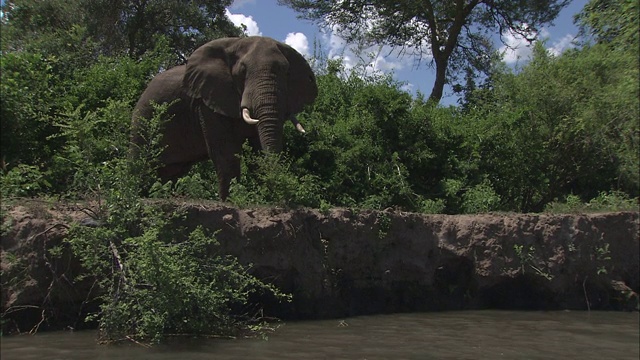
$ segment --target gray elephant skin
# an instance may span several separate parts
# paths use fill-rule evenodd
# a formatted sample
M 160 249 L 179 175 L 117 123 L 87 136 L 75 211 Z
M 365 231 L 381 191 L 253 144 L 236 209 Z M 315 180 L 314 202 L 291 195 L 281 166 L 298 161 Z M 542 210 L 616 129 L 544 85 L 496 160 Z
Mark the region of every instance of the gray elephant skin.
M 247 37 L 243 38 L 225 38 L 214 40 L 198 48 L 187 60 L 187 64 L 174 67 L 155 76 L 142 95 L 134 109 L 132 120 L 132 148 L 137 149 L 146 142 L 140 132 L 140 117 L 152 119 L 155 104 L 169 104 L 166 114 L 166 121 L 161 128 L 163 150 L 159 158 L 161 165 L 157 173 L 163 181 L 177 178 L 187 173 L 194 163 L 211 159 L 215 165 L 219 184 L 219 196 L 223 201 L 228 197 L 231 180 L 240 175 L 240 155 L 243 142 L 247 140 L 254 148 L 272 152 L 280 152 L 283 147 L 283 126 L 289 119 L 300 132 L 305 131 L 294 116 L 306 105 L 314 102 L 318 91 L 314 73 L 305 58 L 290 46 L 266 37 Z

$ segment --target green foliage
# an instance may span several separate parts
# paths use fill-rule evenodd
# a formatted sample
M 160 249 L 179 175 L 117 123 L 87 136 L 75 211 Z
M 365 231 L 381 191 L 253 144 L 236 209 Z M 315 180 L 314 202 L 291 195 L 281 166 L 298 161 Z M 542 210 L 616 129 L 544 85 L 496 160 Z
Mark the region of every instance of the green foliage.
M 61 115 L 56 123 L 60 130 L 56 136 L 66 139 L 63 146 L 53 158 L 51 165 L 52 177 L 56 179 L 56 192 L 67 192 L 75 196 L 94 193 L 118 183 L 120 177 L 109 177 L 105 174 L 113 173 L 113 169 L 125 158 L 129 147 L 130 106 L 122 102 L 109 100 L 106 106 L 95 111 L 86 112 L 80 107 Z M 102 181 L 107 179 L 108 183 Z
M 492 97 L 477 102 L 467 112 L 454 115 L 453 121 L 443 125 L 446 145 L 454 155 L 449 158 L 455 166 L 455 173 L 447 178 L 460 179 L 461 175 L 474 186 L 486 178 L 500 197 L 503 209 L 522 211 L 541 211 L 546 203 L 571 193 L 585 199 L 592 198 L 602 191 L 619 190 L 636 197 L 639 189 L 638 172 L 638 78 L 637 55 L 626 53 L 609 51 L 599 46 L 570 51 L 559 57 L 551 56 L 540 43 L 534 47 L 534 58 L 517 73 L 506 71 L 494 74 L 492 81 Z
M 88 14 L 84 21 L 92 36 L 101 40 L 105 52 L 109 53 L 126 54 L 134 59 L 155 47 L 157 39 L 155 35 L 160 34 L 168 39 L 170 46 L 173 50 L 176 59 L 183 59 L 184 54 L 189 54 L 199 46 L 212 39 L 228 36 L 242 36 L 240 29 L 234 26 L 225 14 L 225 9 L 231 5 L 231 0 L 208 1 L 198 0 L 188 2 L 177 0 L 149 0 L 142 3 L 130 0 L 116 2 L 105 0 L 84 0 L 82 4 L 82 11 Z
M 319 207 L 322 203 L 322 188 L 316 176 L 309 174 L 300 176 L 292 170 L 292 162 L 286 155 L 266 153 L 256 153 L 245 143 L 242 159 L 243 174 L 247 174 L 240 179 L 232 181 L 231 192 L 229 200 L 237 206 L 244 207 L 252 205 L 267 204 L 290 207 L 295 206 Z
M 514 244 L 514 250 L 516 254 L 516 255 L 520 261 L 522 274 L 526 273 L 525 272 L 525 265 L 528 263 L 532 262 L 534 259 L 534 253 L 535 249 L 531 246 L 527 248 L 523 245 Z
M 317 177 L 323 185 L 325 202 L 343 206 L 358 206 L 380 209 L 395 205 L 414 208 L 422 199 L 416 196 L 411 184 L 424 178 L 421 170 L 428 167 L 428 161 L 432 155 L 422 135 L 428 134 L 428 124 L 418 116 L 411 116 L 411 97 L 399 89 L 399 85 L 387 77 L 374 76 L 363 78 L 352 75 L 344 79 L 331 72 L 318 78 L 320 94 L 313 107 L 299 117 L 310 132 L 304 137 L 294 134 L 288 134 L 287 151 L 295 160 L 296 171 Z M 411 167 L 417 171 L 411 172 Z
M 438 199 L 434 200 L 430 199 L 424 199 L 417 209 L 418 212 L 426 214 L 440 214 L 444 212 L 445 208 L 445 203 L 444 199 Z
M 0 137 L 0 151 L 7 166 L 15 166 L 21 163 L 39 165 L 50 159 L 59 143 L 48 137 L 55 133 L 56 128 L 53 123 L 57 113 L 62 109 L 63 102 L 59 95 L 64 92 L 64 84 L 55 70 L 56 58 L 50 57 L 37 53 L 8 53 L 0 57 L 0 115 L 2 119 Z
M 556 213 L 581 213 L 598 212 L 621 211 L 638 211 L 640 208 L 639 198 L 631 198 L 625 193 L 617 191 L 602 192 L 597 196 L 584 203 L 579 196 L 571 194 L 566 196 L 565 201 L 553 201 L 546 205 L 545 212 Z
M 21 0 L 9 0 L 2 3 L 2 30 L 0 34 L 2 38 L 1 46 L 3 51 L 22 50 L 32 51 L 35 49 L 39 49 L 49 54 L 55 53 L 54 47 L 60 46 L 65 50 L 68 46 L 61 40 L 73 30 L 76 24 L 81 21 L 82 11 L 78 11 L 81 4 L 79 0 L 47 0 L 43 1 Z
M 158 181 L 151 186 L 149 193 L 149 198 L 165 198 L 178 197 L 193 199 L 217 199 L 216 187 L 213 185 L 217 183 L 215 175 L 215 170 L 209 168 L 210 163 L 204 163 L 197 166 L 184 176 L 176 180 L 175 185 L 172 180 L 164 184 Z
M 48 174 L 42 172 L 40 168 L 32 165 L 20 164 L 1 176 L 0 179 L 0 195 L 4 200 L 13 197 L 26 197 L 40 194 L 51 188 L 51 184 L 47 180 Z
M 591 208 L 594 211 L 606 212 L 607 211 L 638 211 L 640 203 L 638 198 L 632 199 L 625 193 L 618 191 L 613 191 L 611 192 L 602 192 L 596 197 L 590 200 L 587 206 Z
M 638 81 L 637 29 L 630 29 L 629 21 L 613 22 L 611 9 L 635 7 L 626 2 L 602 3 L 594 0 L 579 16 L 580 24 L 592 33 L 597 41 L 554 57 L 538 42 L 530 62 L 514 71 L 499 62 L 496 55 L 489 56 L 491 63 L 484 83 L 475 85 L 476 75 L 467 67 L 464 103 L 457 107 L 439 107 L 419 96 L 414 99 L 389 76 L 374 72 L 365 62 L 347 71 L 340 60 L 315 59 L 319 94 L 316 101 L 298 116 L 307 129 L 305 137 L 285 126 L 285 152 L 278 157 L 244 150 L 242 176 L 233 183 L 230 200 L 237 205 L 306 206 L 327 209 L 332 206 L 379 209 L 394 208 L 431 213 L 471 213 L 493 211 L 542 211 L 549 204 L 574 194 L 581 204 L 605 194 L 623 194 L 628 201 L 612 201 L 608 208 L 629 209 L 628 202 L 640 195 L 639 141 L 640 88 Z M 83 11 L 93 12 L 107 3 L 95 2 L 95 7 L 77 10 L 83 0 L 64 3 L 52 0 L 39 2 L 13 1 L 19 6 L 4 13 L 0 82 L 2 189 L 2 196 L 36 196 L 46 193 L 103 200 L 109 188 L 127 180 L 118 171 L 127 166 L 137 177 L 136 191 L 145 190 L 153 197 L 217 198 L 215 171 L 210 163 L 196 164 L 187 176 L 167 184 L 155 183 L 159 139 L 152 136 L 162 124 L 159 114 L 147 124 L 135 124 L 140 141 L 156 149 L 142 154 L 128 142 L 132 107 L 151 76 L 175 62 L 176 38 L 164 33 L 146 43 L 136 43 L 147 50 L 134 59 L 103 43 L 109 39 L 95 37 L 100 26 L 82 17 Z M 148 11 L 176 5 L 151 2 Z M 134 13 L 138 10 L 116 8 L 113 13 Z M 54 6 L 50 17 L 42 17 L 47 6 Z M 136 24 L 122 23 L 117 31 Z M 624 38 L 630 46 L 618 46 Z
M 631 0 L 592 0 L 587 3 L 582 11 L 574 17 L 581 30 L 580 35 L 591 39 L 600 44 L 604 44 L 623 49 L 628 48 L 633 44 L 638 44 L 639 38 L 639 34 L 637 30 L 640 19 L 640 6 L 637 1 Z M 637 46 L 632 51 L 637 53 Z
M 97 109 L 105 106 L 109 100 L 119 100 L 128 102 L 131 106 L 135 105 L 140 95 L 144 90 L 150 78 L 162 69 L 170 66 L 172 60 L 167 41 L 160 38 L 156 47 L 149 50 L 140 60 L 134 60 L 128 57 L 110 57 L 100 56 L 89 66 L 76 70 L 74 74 L 74 83 L 70 94 L 77 105 L 81 104 L 88 109 Z
M 100 286 L 108 291 L 103 297 L 99 320 L 102 341 L 116 341 L 129 336 L 139 340 L 157 342 L 170 334 L 207 335 L 232 336 L 247 330 L 246 319 L 232 315 L 231 307 L 245 304 L 251 292 L 266 291 L 284 299 L 288 297 L 248 274 L 247 268 L 238 263 L 236 258 L 218 253 L 219 245 L 213 236 L 207 235 L 201 227 L 189 233 L 187 238 L 181 240 L 183 229 L 175 230 L 164 212 L 149 206 L 143 208 L 141 235 L 123 238 L 123 224 L 119 224 L 120 219 L 112 217 L 105 226 L 97 228 L 73 227 L 69 241 L 76 254 L 80 255 L 85 267 L 100 280 Z
M 1 56 L 2 94 L 0 108 L 2 123 L 0 150 L 2 157 L 2 166 L 8 171 L 21 166 L 21 173 L 29 166 L 39 168 L 43 176 L 41 184 L 53 184 L 52 190 L 58 192 L 86 190 L 94 185 L 86 171 L 96 169 L 86 165 L 108 162 L 113 159 L 125 157 L 129 147 L 129 132 L 132 106 L 143 89 L 149 75 L 155 73 L 166 61 L 166 49 L 160 46 L 141 61 L 135 62 L 128 58 L 101 58 L 91 66 L 70 71 L 59 57 L 26 52 L 12 52 Z M 12 172 L 14 180 L 6 180 L 15 183 L 17 172 Z M 35 195 L 32 190 L 28 195 Z
M 377 216 L 376 223 L 378 227 L 378 238 L 380 239 L 384 239 L 387 235 L 391 227 L 391 218 L 388 214 L 384 213 L 378 213 Z
M 597 271 L 597 275 L 603 274 L 607 274 L 607 267 L 611 260 L 611 255 L 609 247 L 609 243 L 605 243 L 600 247 L 596 247 L 596 261 L 600 264 Z
M 53 48 L 57 47 L 66 48 L 76 46 L 77 42 L 58 42 L 64 33 L 76 28 L 82 28 L 85 35 L 84 40 L 89 39 L 94 43 L 92 55 L 120 56 L 125 55 L 137 60 L 158 45 L 159 35 L 167 40 L 172 50 L 174 63 L 184 59 L 184 54 L 189 54 L 197 47 L 212 39 L 227 36 L 239 36 L 243 34 L 225 15 L 225 9 L 231 5 L 232 0 L 210 1 L 150 0 L 142 2 L 128 0 L 115 2 L 106 0 L 7 0 L 2 7 L 2 49 L 23 49 L 30 46 Z
M 535 249 L 533 246 L 525 247 L 525 245 L 521 245 L 515 244 L 514 249 L 516 256 L 520 260 L 521 271 L 523 275 L 526 273 L 526 269 L 528 268 L 534 271 L 534 273 L 545 278 L 550 281 L 553 279 L 553 276 L 547 272 L 543 271 L 536 263 Z
M 466 213 L 484 213 L 498 209 L 500 204 L 500 197 L 494 190 L 489 182 L 487 181 L 476 185 L 463 194 L 462 199 L 463 199 L 462 210 Z

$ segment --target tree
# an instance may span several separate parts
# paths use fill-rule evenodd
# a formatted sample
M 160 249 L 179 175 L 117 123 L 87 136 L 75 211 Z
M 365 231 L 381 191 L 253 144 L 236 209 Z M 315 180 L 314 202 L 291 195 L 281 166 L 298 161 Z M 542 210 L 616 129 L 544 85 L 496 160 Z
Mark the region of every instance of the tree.
M 505 209 L 520 211 L 540 211 L 550 202 L 572 194 L 586 201 L 608 191 L 621 191 L 632 197 L 637 196 L 639 187 L 638 117 L 639 111 L 637 54 L 609 50 L 601 45 L 569 50 L 557 57 L 549 53 L 540 41 L 533 48 L 532 59 L 516 73 L 509 71 L 494 76 L 490 98 L 477 98 L 462 119 L 444 124 L 462 134 L 460 150 L 456 150 L 458 159 L 467 159 L 471 165 L 459 166 L 468 180 L 486 177 L 503 202 Z
M 210 40 L 226 36 L 242 36 L 242 31 L 231 23 L 225 13 L 225 9 L 231 5 L 232 0 L 211 1 L 199 0 L 82 0 L 90 16 L 87 20 L 88 29 L 91 35 L 103 41 L 105 48 L 110 53 L 125 51 L 129 56 L 136 58 L 155 46 L 155 35 L 164 35 L 169 41 L 169 45 L 176 50 L 176 55 L 183 60 L 199 46 Z
M 125 54 L 136 59 L 156 46 L 159 36 L 167 38 L 179 62 L 206 41 L 225 36 L 242 36 L 241 29 L 234 26 L 225 14 L 225 8 L 231 5 L 232 0 L 213 1 L 199 0 L 193 1 L 179 0 L 8 0 L 2 7 L 2 47 L 4 51 L 24 50 L 35 39 L 40 44 L 47 45 L 47 41 L 42 38 L 59 37 L 60 32 L 70 31 L 74 27 L 82 28 L 86 36 L 97 42 L 100 55 L 115 56 Z
M 302 17 L 330 27 L 338 31 L 348 41 L 357 41 L 363 44 L 385 44 L 399 49 L 403 53 L 415 56 L 419 60 L 428 59 L 429 65 L 435 67 L 436 76 L 429 100 L 438 104 L 442 96 L 445 84 L 457 78 L 459 72 L 469 66 L 478 71 L 483 72 L 490 66 L 490 55 L 493 51 L 492 46 L 491 35 L 496 32 L 502 37 L 507 32 L 518 34 L 532 41 L 538 33 L 537 28 L 554 20 L 562 8 L 568 4 L 569 0 L 512 1 L 496 0 L 457 0 L 453 1 L 411 0 L 345 0 L 341 1 L 323 0 L 279 0 L 279 4 L 283 4 L 301 13 Z
M 606 44 L 623 48 L 629 49 L 631 45 L 635 45 L 632 51 L 637 53 L 638 49 L 639 35 L 638 29 L 639 17 L 639 1 L 631 0 L 591 0 L 580 13 L 575 16 L 575 21 L 580 27 L 580 35 L 592 39 L 597 43 Z

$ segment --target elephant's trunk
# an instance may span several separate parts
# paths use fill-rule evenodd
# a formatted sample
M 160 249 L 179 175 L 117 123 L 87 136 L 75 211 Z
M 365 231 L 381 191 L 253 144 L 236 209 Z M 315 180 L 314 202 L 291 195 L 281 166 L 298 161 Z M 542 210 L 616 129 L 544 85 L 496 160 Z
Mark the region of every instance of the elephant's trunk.
M 283 147 L 283 126 L 282 121 L 276 118 L 277 119 L 267 119 L 261 120 L 258 124 L 258 130 L 261 146 L 262 149 L 269 152 L 281 152 Z
M 256 79 L 255 87 L 249 97 L 251 100 L 251 108 L 247 109 L 243 109 L 243 118 L 249 123 L 257 121 L 258 132 L 262 149 L 271 152 L 278 152 L 282 151 L 283 145 L 283 129 L 285 117 L 286 101 L 286 89 L 281 81 L 271 74 L 268 76 Z

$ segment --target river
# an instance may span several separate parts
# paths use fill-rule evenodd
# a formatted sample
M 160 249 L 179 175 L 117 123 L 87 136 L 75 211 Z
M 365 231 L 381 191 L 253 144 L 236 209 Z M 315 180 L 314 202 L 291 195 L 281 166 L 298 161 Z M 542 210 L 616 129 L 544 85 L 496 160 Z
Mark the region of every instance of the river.
M 284 324 L 266 339 L 217 340 L 213 339 L 182 339 L 150 348 L 134 344 L 114 345 L 98 345 L 95 340 L 96 331 L 60 332 L 42 332 L 33 336 L 27 335 L 3 337 L 1 341 L 1 360 L 24 359 L 175 359 L 184 360 L 207 359 L 569 359 L 640 359 L 639 312 L 578 312 L 466 311 L 461 312 L 419 313 L 367 316 L 333 320 L 290 322 Z

